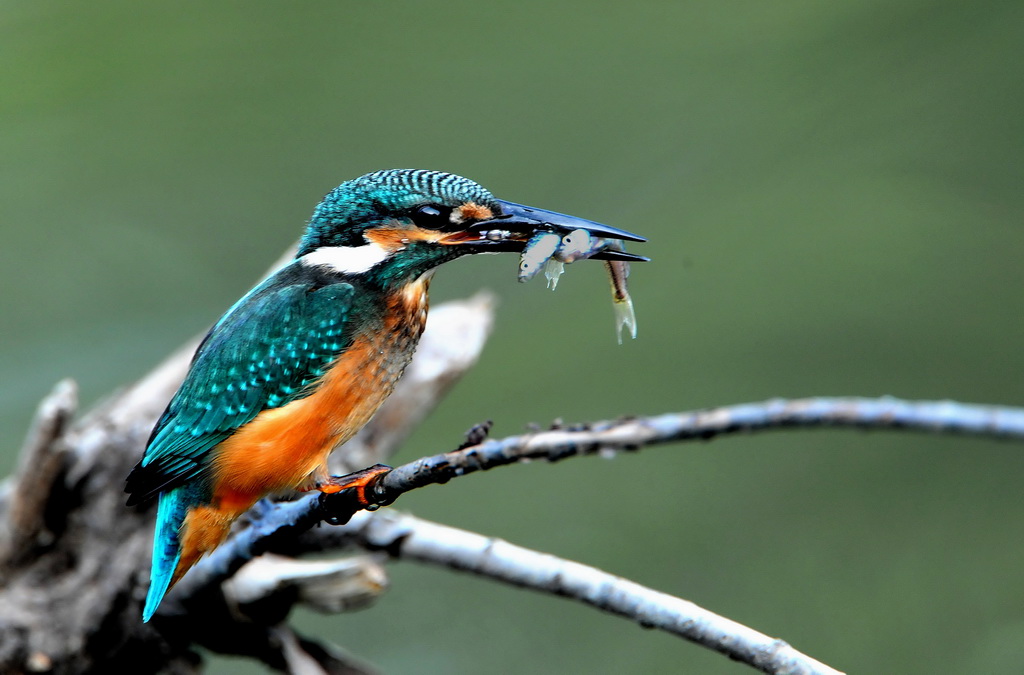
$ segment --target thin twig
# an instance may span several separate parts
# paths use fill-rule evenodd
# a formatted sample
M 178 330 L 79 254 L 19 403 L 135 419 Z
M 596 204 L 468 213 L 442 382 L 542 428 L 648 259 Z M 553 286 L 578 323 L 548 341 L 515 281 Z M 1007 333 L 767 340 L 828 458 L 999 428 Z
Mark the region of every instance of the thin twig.
M 820 398 L 780 399 L 695 411 L 610 421 L 486 441 L 476 446 L 423 458 L 396 468 L 377 481 L 372 492 L 375 501 L 382 505 L 391 503 L 407 491 L 427 485 L 446 482 L 455 477 L 529 459 L 545 459 L 552 461 L 604 451 L 635 450 L 644 446 L 698 439 L 707 440 L 720 435 L 771 429 L 827 427 L 869 429 L 892 429 L 988 436 L 1024 441 L 1024 408 L 967 404 L 948 401 L 909 401 L 889 397 L 877 398 Z

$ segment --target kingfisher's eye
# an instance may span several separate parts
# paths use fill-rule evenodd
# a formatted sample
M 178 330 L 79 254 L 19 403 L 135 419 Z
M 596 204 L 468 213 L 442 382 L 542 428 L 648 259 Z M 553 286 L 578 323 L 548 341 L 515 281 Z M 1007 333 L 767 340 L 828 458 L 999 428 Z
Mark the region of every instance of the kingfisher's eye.
M 412 219 L 417 226 L 428 229 L 439 229 L 450 224 L 450 209 L 433 205 L 425 205 L 416 208 L 412 215 Z

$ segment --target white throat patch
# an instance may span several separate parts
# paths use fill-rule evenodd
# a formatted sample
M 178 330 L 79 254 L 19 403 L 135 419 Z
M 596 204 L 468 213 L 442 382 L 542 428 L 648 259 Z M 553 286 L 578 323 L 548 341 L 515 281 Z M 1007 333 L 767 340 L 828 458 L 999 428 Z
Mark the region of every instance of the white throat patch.
M 347 274 L 359 274 L 367 272 L 377 265 L 385 261 L 391 253 L 375 243 L 370 243 L 357 247 L 322 247 L 299 258 L 305 266 L 323 266 L 328 267 L 334 271 Z

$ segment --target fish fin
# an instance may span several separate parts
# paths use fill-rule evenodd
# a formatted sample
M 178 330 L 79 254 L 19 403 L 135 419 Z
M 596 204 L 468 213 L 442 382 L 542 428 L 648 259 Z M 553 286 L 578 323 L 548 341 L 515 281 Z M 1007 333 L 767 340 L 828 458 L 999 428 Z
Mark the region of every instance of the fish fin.
M 547 287 L 554 291 L 557 286 L 559 278 L 564 273 L 564 264 L 561 262 L 550 258 L 545 264 L 544 273 L 547 280 Z

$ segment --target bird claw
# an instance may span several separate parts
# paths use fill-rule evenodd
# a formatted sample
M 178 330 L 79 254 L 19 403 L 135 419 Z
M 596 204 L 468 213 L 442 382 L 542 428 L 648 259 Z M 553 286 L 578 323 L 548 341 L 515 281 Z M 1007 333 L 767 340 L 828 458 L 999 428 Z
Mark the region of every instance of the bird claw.
M 391 471 L 392 467 L 382 464 L 377 464 L 366 469 L 341 476 L 332 476 L 323 481 L 318 481 L 313 488 L 326 495 L 333 495 L 348 490 L 353 490 L 353 496 L 362 509 L 377 503 L 376 501 L 368 498 L 367 491 L 375 485 L 378 480 Z
M 348 522 L 355 513 L 363 509 L 372 511 L 389 502 L 379 486 L 379 481 L 393 470 L 389 465 L 377 464 L 369 468 L 342 476 L 332 476 L 326 480 L 318 482 L 313 488 L 321 492 L 318 500 L 322 513 L 323 521 L 333 525 L 342 525 Z

